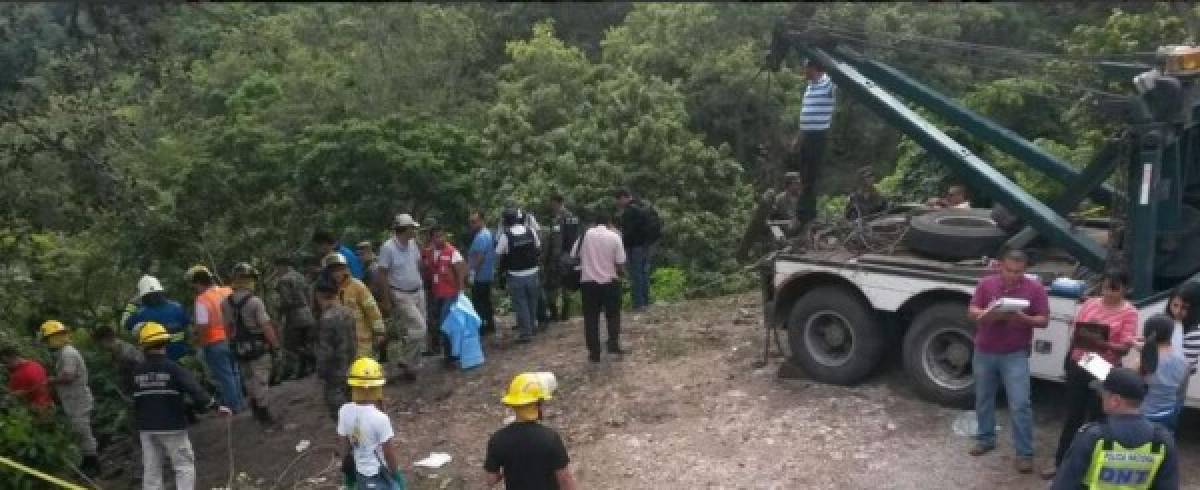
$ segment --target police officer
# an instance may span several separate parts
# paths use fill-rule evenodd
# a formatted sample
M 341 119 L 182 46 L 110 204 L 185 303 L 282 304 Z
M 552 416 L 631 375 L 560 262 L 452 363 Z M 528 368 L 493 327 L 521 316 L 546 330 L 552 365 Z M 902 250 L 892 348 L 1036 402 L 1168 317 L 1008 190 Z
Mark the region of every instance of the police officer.
M 579 233 L 580 223 L 575 214 L 565 207 L 565 199 L 561 194 L 555 193 L 549 198 L 553 221 L 545 240 L 546 245 L 543 249 L 543 281 L 544 297 L 549 321 L 567 321 L 570 290 L 563 286 L 563 279 L 566 269 L 562 263 L 563 257 L 568 254 Z
M 174 471 L 176 490 L 190 490 L 194 488 L 196 475 L 194 455 L 187 430 L 188 420 L 184 397 L 188 397 L 203 410 L 215 408 L 217 403 L 203 389 L 190 372 L 169 359 L 166 354 L 166 347 L 171 337 L 162 325 L 154 322 L 146 322 L 138 332 L 138 342 L 145 353 L 144 360 L 133 369 L 133 394 L 135 419 L 143 455 L 143 489 L 163 489 L 162 461 L 169 458 Z M 224 415 L 231 415 L 230 409 L 222 406 L 218 411 Z
M 1174 441 L 1167 429 L 1149 422 L 1138 410 L 1147 390 L 1144 380 L 1134 371 L 1127 368 L 1113 368 L 1102 382 L 1095 380 L 1090 385 L 1101 394 L 1103 409 L 1107 416 L 1105 421 L 1085 425 L 1075 437 L 1058 471 L 1051 488 L 1057 490 L 1085 488 L 1092 489 L 1179 489 L 1179 480 Z
M 265 428 L 272 428 L 276 423 L 268 410 L 269 404 L 268 390 L 271 362 L 268 352 L 278 349 L 279 344 L 273 323 L 262 300 L 254 294 L 255 282 L 259 275 L 258 271 L 248 263 L 240 263 L 234 266 L 231 283 L 233 291 L 221 305 L 222 316 L 226 326 L 231 328 L 233 352 L 237 360 L 243 386 L 250 401 L 255 419 Z

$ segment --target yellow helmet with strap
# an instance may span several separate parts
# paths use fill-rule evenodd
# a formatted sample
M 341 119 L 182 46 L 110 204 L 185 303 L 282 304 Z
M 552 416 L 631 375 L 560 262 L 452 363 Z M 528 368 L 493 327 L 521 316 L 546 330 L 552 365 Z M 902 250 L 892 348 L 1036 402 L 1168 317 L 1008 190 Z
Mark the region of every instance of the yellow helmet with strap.
M 141 327 L 138 333 L 138 343 L 143 346 L 148 346 L 158 344 L 164 344 L 169 341 L 171 337 L 163 325 L 156 322 L 146 322 Z
M 379 387 L 384 385 L 386 381 L 383 372 L 382 366 L 376 361 L 368 357 L 361 357 L 353 362 L 349 370 L 348 375 L 347 384 L 352 387 L 366 388 Z

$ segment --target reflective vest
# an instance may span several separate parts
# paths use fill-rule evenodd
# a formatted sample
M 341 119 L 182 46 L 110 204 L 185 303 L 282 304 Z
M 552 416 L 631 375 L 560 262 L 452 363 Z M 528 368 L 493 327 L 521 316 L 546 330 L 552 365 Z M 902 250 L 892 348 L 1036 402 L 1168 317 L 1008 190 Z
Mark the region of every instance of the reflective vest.
M 206 310 L 208 318 L 208 328 L 199 333 L 201 345 L 207 345 L 226 340 L 226 330 L 222 314 L 221 303 L 232 293 L 232 289 L 228 287 L 211 287 L 197 296 L 197 303 Z
M 428 257 L 428 267 L 430 271 L 433 296 L 439 298 L 451 298 L 456 296 L 460 291 L 453 265 L 452 260 L 456 250 L 453 246 L 447 242 L 443 246 L 441 250 L 431 251 Z
M 1132 448 L 1124 448 L 1113 438 L 1107 426 L 1103 426 L 1101 438 L 1096 441 L 1093 452 L 1092 461 L 1083 483 L 1092 490 L 1147 490 L 1151 488 L 1157 472 L 1165 458 L 1164 444 L 1161 438 L 1160 431 L 1156 429 L 1152 440 L 1138 447 Z

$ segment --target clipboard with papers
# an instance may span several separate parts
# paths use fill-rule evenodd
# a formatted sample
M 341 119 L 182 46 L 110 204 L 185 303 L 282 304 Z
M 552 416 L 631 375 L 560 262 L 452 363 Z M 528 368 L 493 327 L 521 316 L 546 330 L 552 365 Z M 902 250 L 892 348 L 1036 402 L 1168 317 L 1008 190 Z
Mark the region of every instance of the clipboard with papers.
M 1094 352 L 1086 352 L 1076 363 L 1099 380 L 1105 380 L 1112 369 L 1113 365 L 1098 354 Z
M 992 302 L 987 309 L 985 314 L 998 313 L 1013 313 L 1022 311 L 1030 306 L 1029 301 L 1021 298 L 1002 297 Z

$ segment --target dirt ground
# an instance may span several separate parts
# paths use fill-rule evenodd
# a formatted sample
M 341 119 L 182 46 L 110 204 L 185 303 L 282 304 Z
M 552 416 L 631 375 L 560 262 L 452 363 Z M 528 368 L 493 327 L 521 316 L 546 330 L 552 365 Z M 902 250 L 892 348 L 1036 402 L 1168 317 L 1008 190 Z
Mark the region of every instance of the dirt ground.
M 951 425 L 961 411 L 940 407 L 918 399 L 907 386 L 897 359 L 886 360 L 876 376 L 860 386 L 848 388 L 778 377 L 782 358 L 774 355 L 765 368 L 753 368 L 762 355 L 759 304 L 755 293 L 655 307 L 642 315 L 624 314 L 624 343 L 634 351 L 623 361 L 609 360 L 594 366 L 587 362 L 580 319 L 556 325 L 530 345 L 510 347 L 508 339 L 489 339 L 487 364 L 473 373 L 447 372 L 430 362 L 416 383 L 388 386 L 389 410 L 409 465 L 410 489 L 482 488 L 482 459 L 488 435 L 500 427 L 508 413 L 498 400 L 513 375 L 523 371 L 554 371 L 560 387 L 549 407 L 546 423 L 564 435 L 580 487 L 600 489 L 665 489 L 684 488 L 779 489 L 867 488 L 903 489 L 1046 488 L 1038 477 L 1014 472 L 1006 413 L 999 416 L 1002 427 L 998 450 L 976 459 L 965 454 L 972 440 L 955 434 Z M 332 454 L 333 424 L 326 415 L 314 380 L 284 383 L 273 391 L 273 400 L 286 424 L 284 430 L 266 434 L 245 414 L 233 419 L 231 430 L 222 419 L 206 418 L 191 429 L 201 488 L 225 487 L 230 477 L 226 441 L 232 440 L 237 488 L 334 488 L 339 478 Z M 1038 382 L 1034 388 L 1038 466 L 1049 464 L 1060 425 L 1056 384 Z M 1180 446 L 1185 488 L 1200 488 L 1200 416 L 1190 411 L 1185 417 Z M 411 463 L 435 451 L 450 453 L 454 461 L 437 470 L 411 470 Z M 295 449 L 300 440 L 311 440 L 311 447 L 301 454 Z M 129 480 L 106 485 L 111 488 L 127 488 Z

